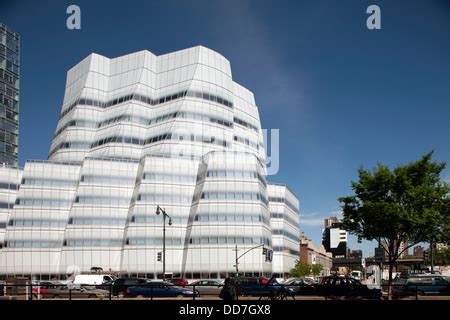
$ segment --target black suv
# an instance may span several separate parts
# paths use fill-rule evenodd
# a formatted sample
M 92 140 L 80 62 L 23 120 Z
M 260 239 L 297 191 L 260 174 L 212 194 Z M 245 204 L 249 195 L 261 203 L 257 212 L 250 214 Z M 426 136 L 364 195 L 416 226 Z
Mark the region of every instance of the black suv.
M 236 288 L 236 292 L 238 296 L 247 296 L 268 297 L 272 299 L 283 299 L 286 295 L 285 288 L 276 281 L 274 277 L 267 279 L 263 277 L 239 277 L 235 278 L 232 278 L 235 284 Z
M 112 286 L 112 294 L 113 296 L 124 297 L 127 290 L 130 287 L 138 286 L 143 284 L 147 282 L 148 281 L 147 279 L 139 278 L 119 278 L 114 281 L 114 282 Z
M 350 277 L 331 276 L 327 276 L 322 278 L 319 284 L 316 288 L 316 291 L 318 295 L 329 297 L 331 298 L 336 297 L 351 297 L 355 298 L 357 297 L 373 299 L 381 299 L 382 293 L 380 289 L 371 289 L 366 285 L 361 284 L 361 282 Z

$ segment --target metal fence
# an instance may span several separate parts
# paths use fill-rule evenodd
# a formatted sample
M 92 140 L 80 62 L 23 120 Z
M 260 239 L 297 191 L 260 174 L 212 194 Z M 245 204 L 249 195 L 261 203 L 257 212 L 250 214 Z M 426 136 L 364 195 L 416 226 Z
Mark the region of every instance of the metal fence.
M 109 300 L 132 299 L 164 299 L 213 300 L 221 299 L 220 292 L 223 288 L 223 283 L 217 286 L 194 284 L 189 284 L 181 286 L 171 284 L 151 283 L 140 284 L 136 286 L 114 284 L 70 286 L 61 284 L 43 285 L 32 283 L 26 284 L 10 284 L 0 285 L 0 299 L 25 300 L 43 300 L 52 299 L 71 300 L 90 299 Z M 324 285 L 300 286 L 281 284 L 274 285 L 234 285 L 236 295 L 227 300 L 306 300 L 366 299 L 383 300 L 388 298 L 389 285 L 383 285 L 377 289 L 369 289 L 366 285 L 350 286 L 330 286 Z M 441 299 L 450 300 L 450 286 L 428 285 L 404 285 L 392 284 L 391 289 L 393 299 L 427 300 L 434 299 Z

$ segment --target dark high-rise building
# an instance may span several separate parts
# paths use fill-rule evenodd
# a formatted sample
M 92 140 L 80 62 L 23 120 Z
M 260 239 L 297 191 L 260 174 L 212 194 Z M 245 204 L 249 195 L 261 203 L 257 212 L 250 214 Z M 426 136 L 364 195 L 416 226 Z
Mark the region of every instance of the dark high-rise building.
M 325 248 L 326 252 L 331 252 L 334 258 L 346 258 L 347 252 L 347 231 L 340 229 L 340 221 L 335 217 L 331 217 L 324 220 L 324 228 L 323 232 L 322 243 Z
M 17 166 L 18 160 L 18 146 L 19 124 L 19 86 L 20 52 L 19 35 L 0 22 L 0 164 L 8 164 L 13 166 Z

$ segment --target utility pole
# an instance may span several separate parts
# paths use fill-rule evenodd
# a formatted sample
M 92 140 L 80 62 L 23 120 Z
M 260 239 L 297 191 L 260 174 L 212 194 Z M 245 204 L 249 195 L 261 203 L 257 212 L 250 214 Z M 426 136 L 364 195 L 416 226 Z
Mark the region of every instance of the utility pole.
M 432 241 L 430 241 L 430 251 L 431 267 L 431 274 L 434 274 L 434 242 Z
M 384 258 L 379 262 L 379 270 L 380 272 L 379 283 L 381 290 L 383 287 L 382 288 L 383 272 L 383 266 Z M 381 243 L 381 237 L 379 237 L 378 240 L 378 247 L 379 249 L 383 249 L 383 254 L 385 250 Z M 384 257 L 384 253 L 383 256 Z
M 165 281 L 165 276 L 166 256 L 166 235 L 165 237 L 166 231 L 166 216 L 169 220 L 169 222 L 168 223 L 170 227 L 172 225 L 172 221 L 170 216 L 165 212 L 165 209 L 162 209 L 158 204 L 157 206 L 156 213 L 158 216 L 161 212 L 163 215 L 163 250 L 162 254 L 163 270 L 163 281 Z
M 236 275 L 237 277 L 239 272 L 238 265 L 238 251 L 237 244 L 235 244 L 235 250 L 234 248 L 235 254 L 235 263 Z
M 166 220 L 166 216 L 167 215 L 163 214 L 163 258 L 162 256 L 163 262 L 163 282 L 165 279 L 165 273 L 166 255 L 165 246 L 166 238 L 165 240 L 166 228 L 165 224 Z

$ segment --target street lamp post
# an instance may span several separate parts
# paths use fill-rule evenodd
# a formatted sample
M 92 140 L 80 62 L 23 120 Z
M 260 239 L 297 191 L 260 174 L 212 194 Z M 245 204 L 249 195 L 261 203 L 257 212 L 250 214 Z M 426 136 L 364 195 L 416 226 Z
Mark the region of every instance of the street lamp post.
M 237 276 L 239 271 L 238 266 L 238 251 L 237 244 L 235 244 L 235 262 L 236 274 Z
M 163 251 L 162 255 L 163 269 L 163 281 L 165 281 L 165 266 L 166 260 L 165 251 L 166 251 L 165 247 L 166 237 L 165 239 L 166 229 L 166 218 L 168 218 L 169 219 L 168 224 L 170 226 L 172 225 L 172 221 L 170 216 L 165 212 L 165 209 L 161 208 L 158 204 L 157 206 L 156 213 L 158 216 L 161 212 L 163 215 Z
M 235 250 L 235 260 L 236 276 L 238 276 L 239 270 L 238 266 L 239 262 L 239 259 L 249 252 L 260 247 L 263 247 L 263 253 L 264 251 L 264 244 L 261 244 L 256 246 L 249 249 L 239 256 L 238 257 L 238 252 L 237 243 L 235 246 L 234 252 Z

